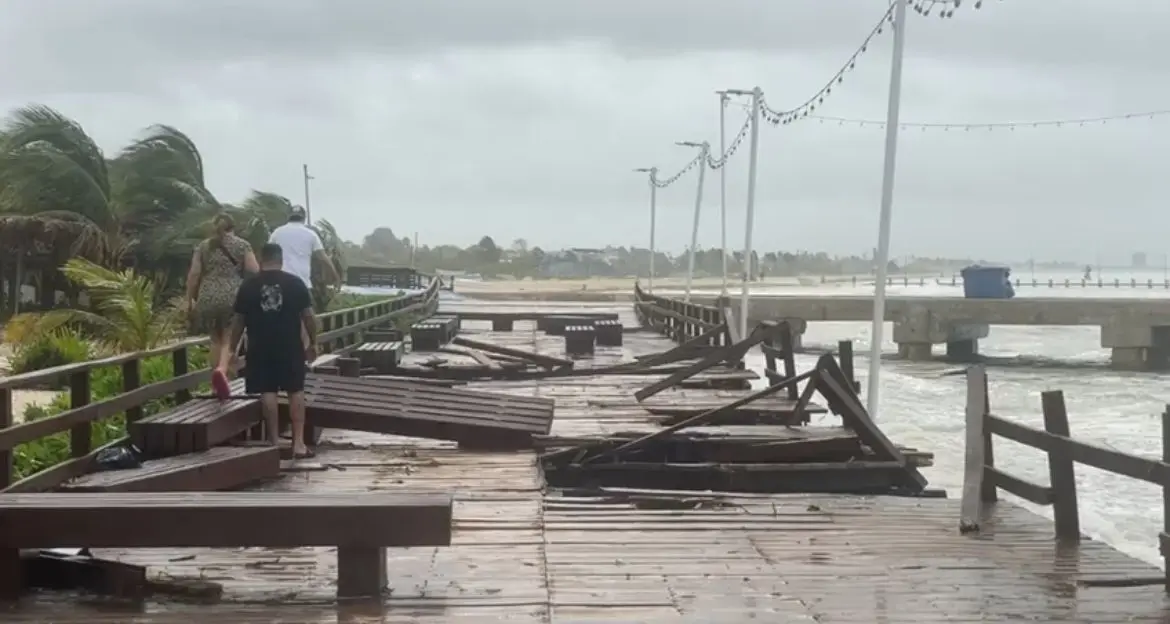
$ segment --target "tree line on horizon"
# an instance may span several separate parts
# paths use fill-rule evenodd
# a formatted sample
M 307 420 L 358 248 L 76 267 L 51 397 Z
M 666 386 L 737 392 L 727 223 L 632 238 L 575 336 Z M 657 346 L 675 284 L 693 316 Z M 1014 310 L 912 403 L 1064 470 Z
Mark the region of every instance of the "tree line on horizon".
M 486 277 L 539 278 L 565 275 L 580 276 L 648 276 L 650 251 L 646 248 L 609 245 L 599 249 L 544 250 L 519 237 L 506 247 L 500 246 L 492 236 L 484 235 L 477 243 L 464 247 L 452 244 L 420 245 L 416 248 L 410 238 L 398 236 L 391 227 L 376 227 L 358 243 L 344 241 L 342 249 L 347 262 L 352 265 L 379 266 L 411 266 L 425 273 L 475 273 Z M 821 252 L 753 251 L 753 276 L 842 275 L 873 273 L 874 269 L 873 256 L 836 256 Z M 942 258 L 912 258 L 900 264 L 891 260 L 888 270 L 895 272 L 929 272 L 952 271 L 980 261 Z M 672 254 L 659 251 L 654 257 L 655 273 L 660 276 L 685 275 L 689 262 L 688 253 Z M 695 272 L 698 277 L 722 275 L 722 255 L 719 249 L 699 249 L 695 256 Z M 741 275 L 744 265 L 742 252 L 736 251 L 727 254 L 727 270 L 730 275 Z

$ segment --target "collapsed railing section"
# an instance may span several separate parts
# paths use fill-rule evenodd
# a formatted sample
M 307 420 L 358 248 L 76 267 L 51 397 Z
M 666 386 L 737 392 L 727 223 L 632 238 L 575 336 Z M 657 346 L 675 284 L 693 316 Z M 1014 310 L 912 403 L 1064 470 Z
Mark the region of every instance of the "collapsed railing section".
M 1053 508 L 1054 536 L 1062 547 L 1076 547 L 1082 540 L 1074 465 L 1079 464 L 1160 486 L 1163 499 L 1163 528 L 1158 537 L 1160 551 L 1165 561 L 1166 575 L 1148 578 L 1113 580 L 1102 584 L 1130 586 L 1164 584 L 1170 593 L 1170 404 L 1161 415 L 1162 456 L 1159 461 L 1072 439 L 1063 392 L 1058 390 L 1042 392 L 1041 399 L 1044 429 L 1030 427 L 995 415 L 991 412 L 986 369 L 980 364 L 967 369 L 965 459 L 960 521 L 960 532 L 976 534 L 980 531 L 1001 489 L 1032 503 Z M 1047 485 L 1035 484 L 995 466 L 993 436 L 998 436 L 1046 452 L 1049 481 Z

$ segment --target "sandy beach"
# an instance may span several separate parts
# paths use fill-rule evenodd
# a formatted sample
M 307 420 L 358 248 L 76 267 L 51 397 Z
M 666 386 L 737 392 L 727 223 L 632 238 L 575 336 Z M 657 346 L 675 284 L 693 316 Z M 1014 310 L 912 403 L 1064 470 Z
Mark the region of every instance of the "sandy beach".
M 13 389 L 12 394 L 12 405 L 14 425 L 23 422 L 26 408 L 32 405 L 47 405 L 59 395 L 61 391 L 25 389 Z M 9 371 L 9 362 L 12 352 L 11 346 L 7 344 L 0 344 L 0 373 L 7 375 Z

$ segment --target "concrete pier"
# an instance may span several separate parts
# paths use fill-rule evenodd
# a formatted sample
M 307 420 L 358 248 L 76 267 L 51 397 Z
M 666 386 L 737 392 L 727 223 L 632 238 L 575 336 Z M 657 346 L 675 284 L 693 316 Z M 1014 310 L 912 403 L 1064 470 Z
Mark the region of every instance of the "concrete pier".
M 948 356 L 957 359 L 973 358 L 978 352 L 978 340 L 988 337 L 991 325 L 1074 326 L 1097 325 L 1101 331 L 1101 346 L 1111 349 L 1113 367 L 1125 370 L 1149 370 L 1170 368 L 1170 299 L 1104 299 L 1068 298 L 969 299 L 953 297 L 889 297 L 887 301 L 885 319 L 894 324 L 893 338 L 902 357 L 914 360 L 931 359 L 934 345 L 945 345 Z M 872 317 L 872 297 L 762 295 L 751 298 L 750 321 L 787 319 L 798 334 L 803 333 L 809 321 L 869 321 Z M 713 303 L 713 297 L 694 297 L 695 303 Z

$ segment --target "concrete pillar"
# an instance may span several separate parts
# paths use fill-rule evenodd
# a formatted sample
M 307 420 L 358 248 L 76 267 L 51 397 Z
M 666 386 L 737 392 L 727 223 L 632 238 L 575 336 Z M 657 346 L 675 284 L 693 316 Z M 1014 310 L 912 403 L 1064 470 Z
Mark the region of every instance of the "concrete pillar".
M 900 358 L 913 361 L 928 361 L 932 359 L 932 349 L 933 345 L 929 343 L 918 343 L 902 342 L 898 344 L 898 353 Z
M 1154 328 L 1128 319 L 1115 319 L 1115 321 L 1101 327 L 1101 345 L 1112 351 L 1111 364 L 1114 369 L 1133 371 L 1146 370 L 1150 369 L 1150 352 L 1154 345 Z
M 1111 367 L 1117 370 L 1136 371 L 1143 371 L 1149 368 L 1148 354 L 1150 350 L 1143 347 L 1115 347 L 1111 349 Z
M 973 361 L 977 359 L 978 351 L 978 340 L 966 340 L 948 341 L 946 344 L 946 353 L 948 358 L 957 361 Z

